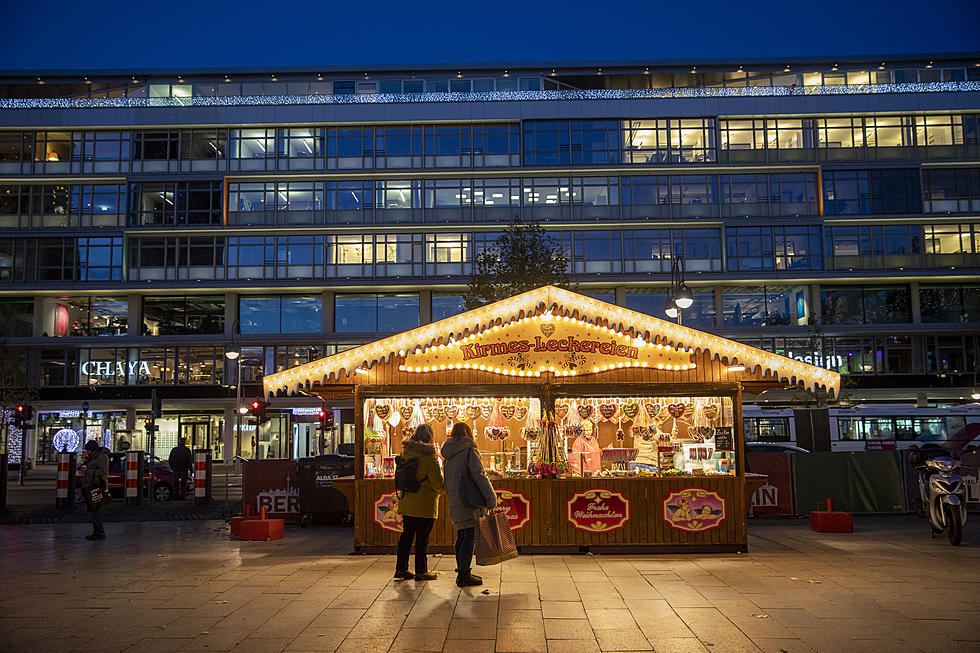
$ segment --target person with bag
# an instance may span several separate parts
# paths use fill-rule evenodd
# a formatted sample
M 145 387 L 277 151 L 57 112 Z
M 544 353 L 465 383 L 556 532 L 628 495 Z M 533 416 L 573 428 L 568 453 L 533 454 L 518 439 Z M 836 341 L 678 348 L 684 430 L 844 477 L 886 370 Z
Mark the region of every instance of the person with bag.
M 99 445 L 98 441 L 93 439 L 86 442 L 84 449 L 87 455 L 82 487 L 93 525 L 93 533 L 85 538 L 91 540 L 100 540 L 105 539 L 104 523 L 101 507 L 112 500 L 106 501 L 109 496 L 108 487 L 109 450 Z
M 496 506 L 496 494 L 485 472 L 469 425 L 460 421 L 454 425 L 450 436 L 441 451 L 445 461 L 445 478 L 450 517 L 457 534 L 455 545 L 457 568 L 456 584 L 460 587 L 482 585 L 482 578 L 471 573 L 471 568 L 475 542 L 475 532 L 478 518 Z
M 443 477 L 436 455 L 431 427 L 423 423 L 415 431 L 412 437 L 402 442 L 403 455 L 396 458 L 396 491 L 398 498 L 397 512 L 402 515 L 403 531 L 399 539 L 395 575 L 396 579 L 424 581 L 435 580 L 437 575 L 427 570 L 427 542 L 438 514 L 438 498 L 445 490 Z M 414 538 L 415 544 L 415 574 L 408 572 L 408 563 Z

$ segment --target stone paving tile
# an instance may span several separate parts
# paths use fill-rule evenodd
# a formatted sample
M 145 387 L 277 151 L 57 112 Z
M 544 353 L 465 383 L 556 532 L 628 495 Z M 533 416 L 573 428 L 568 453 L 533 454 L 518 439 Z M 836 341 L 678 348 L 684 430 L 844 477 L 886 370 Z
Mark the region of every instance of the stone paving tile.
M 452 556 L 431 556 L 430 568 L 443 573 L 432 583 L 393 582 L 391 556 L 349 556 L 349 529 L 288 530 L 286 539 L 273 543 L 229 543 L 222 527 L 208 524 L 115 524 L 114 537 L 91 549 L 82 568 L 73 564 L 84 525 L 0 527 L 0 576 L 6 580 L 0 603 L 0 646 L 2 652 L 65 650 L 200 651 L 367 651 L 416 650 L 479 653 L 502 651 L 594 652 L 599 650 L 724 651 L 881 651 L 901 642 L 902 653 L 980 651 L 980 547 L 953 548 L 923 536 L 918 519 L 873 519 L 847 537 L 811 533 L 802 522 L 752 522 L 750 555 L 588 556 L 528 556 L 480 570 L 486 585 L 461 591 L 453 585 Z M 976 522 L 969 523 L 967 541 L 979 540 Z M 127 559 L 126 576 L 118 574 L 118 559 Z M 71 587 L 86 587 L 82 600 Z M 948 596 L 960 596 L 951 607 Z

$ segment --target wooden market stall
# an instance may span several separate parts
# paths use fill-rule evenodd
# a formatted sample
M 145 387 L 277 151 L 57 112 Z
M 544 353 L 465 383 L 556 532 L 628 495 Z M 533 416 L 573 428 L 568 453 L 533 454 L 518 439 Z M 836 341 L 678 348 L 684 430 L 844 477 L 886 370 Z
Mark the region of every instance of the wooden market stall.
M 564 290 L 548 286 L 266 377 L 263 386 L 268 397 L 302 393 L 329 399 L 352 397 L 355 409 L 355 547 L 362 551 L 394 551 L 401 526 L 394 489 L 394 459 L 401 451 L 401 443 L 421 422 L 431 425 L 439 447 L 456 421 L 468 421 L 519 548 L 540 551 L 743 551 L 747 548 L 744 459 L 741 410 L 742 393 L 797 386 L 816 392 L 837 393 L 841 378 L 834 372 Z M 451 547 L 454 537 L 443 498 L 439 518 L 430 540 L 431 547 Z

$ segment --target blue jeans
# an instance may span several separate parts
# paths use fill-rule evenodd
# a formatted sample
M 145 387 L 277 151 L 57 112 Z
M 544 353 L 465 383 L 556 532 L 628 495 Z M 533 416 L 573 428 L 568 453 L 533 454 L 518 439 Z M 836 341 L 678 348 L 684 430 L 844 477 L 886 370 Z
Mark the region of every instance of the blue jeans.
M 89 512 L 93 526 L 93 535 L 105 536 L 103 515 L 101 508 L 95 510 L 89 510 Z
M 471 566 L 475 543 L 475 528 L 472 527 L 468 528 L 457 530 L 457 537 L 455 543 L 455 551 L 457 567 L 457 574 L 460 576 L 467 576 L 471 571 Z

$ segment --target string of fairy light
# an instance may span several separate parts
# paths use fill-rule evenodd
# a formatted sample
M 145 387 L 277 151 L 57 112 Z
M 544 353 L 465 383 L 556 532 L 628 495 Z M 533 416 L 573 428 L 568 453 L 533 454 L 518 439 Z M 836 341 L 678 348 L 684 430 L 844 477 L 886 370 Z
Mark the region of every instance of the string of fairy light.
M 513 297 L 315 361 L 263 377 L 266 394 L 295 392 L 302 386 L 350 378 L 355 375 L 370 375 L 373 366 L 396 355 L 403 360 L 410 351 L 416 354 L 465 343 L 526 320 L 563 321 L 594 327 L 601 332 L 623 338 L 631 338 L 633 345 L 658 347 L 667 351 L 685 353 L 712 352 L 726 365 L 729 373 L 762 368 L 766 373 L 810 388 L 823 387 L 835 393 L 840 387 L 840 374 L 707 333 L 699 331 L 552 286 L 545 286 Z M 573 377 L 573 371 L 544 369 L 521 370 L 485 365 L 447 364 L 444 369 L 468 369 L 510 376 L 538 377 L 545 373 Z M 593 373 L 632 366 L 625 362 L 593 367 Z M 684 365 L 664 365 L 663 370 L 684 371 Z M 442 370 L 441 366 L 422 366 L 422 373 Z M 411 370 L 402 362 L 403 372 L 418 372 L 414 365 Z M 687 362 L 687 371 L 696 368 L 696 363 Z

